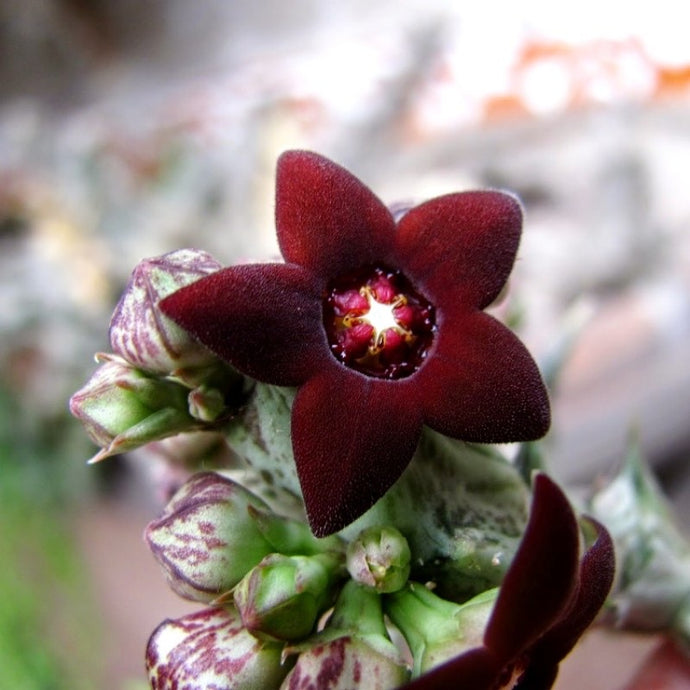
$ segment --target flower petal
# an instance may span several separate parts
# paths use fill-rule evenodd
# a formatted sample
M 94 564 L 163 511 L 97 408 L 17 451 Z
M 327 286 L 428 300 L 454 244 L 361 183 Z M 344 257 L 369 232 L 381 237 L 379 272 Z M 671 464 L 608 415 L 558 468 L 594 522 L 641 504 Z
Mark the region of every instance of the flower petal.
M 506 665 L 514 660 L 548 630 L 565 613 L 572 601 L 577 582 L 579 538 L 578 525 L 567 498 L 558 486 L 544 474 L 537 474 L 534 483 L 534 494 L 529 522 L 519 548 L 501 586 L 498 598 L 484 636 L 485 645 Z
M 331 358 L 323 326 L 318 279 L 295 265 L 277 264 L 230 266 L 175 292 L 160 303 L 162 311 L 216 354 L 250 377 L 277 385 L 299 385 L 314 371 L 318 369 L 323 358 Z
M 422 425 L 417 404 L 409 398 L 414 390 L 402 381 L 383 381 L 366 377 L 342 366 L 334 361 L 333 367 L 301 386 L 294 401 L 292 413 L 292 442 L 299 477 L 310 525 L 315 535 L 321 537 L 340 530 L 370 508 L 396 481 L 411 459 L 420 436 Z
M 509 276 L 520 241 L 522 218 L 521 206 L 513 196 L 495 191 L 473 191 L 440 196 L 411 209 L 399 222 L 396 244 L 399 261 L 418 288 L 424 295 L 438 306 L 451 295 L 468 305 L 483 309 L 495 300 Z
M 502 670 L 500 663 L 495 659 L 489 650 L 480 647 L 468 651 L 437 667 L 404 686 L 404 690 L 446 690 L 453 688 L 472 690 L 493 690 L 496 686 L 496 682 Z
M 549 630 L 545 637 L 538 642 L 533 651 L 533 661 L 544 666 L 558 664 L 572 649 L 580 637 L 594 620 L 604 603 L 613 583 L 615 572 L 615 558 L 612 538 L 604 526 L 591 518 L 587 518 L 597 532 L 596 540 L 583 556 L 580 566 L 580 577 L 579 588 L 571 609 L 565 617 Z
M 558 674 L 558 664 L 551 665 L 531 664 L 520 678 L 514 688 L 514 690 L 550 690 L 553 686 Z
M 413 378 L 422 390 L 425 422 L 432 428 L 446 435 L 472 442 L 499 443 L 532 440 L 543 436 L 549 428 L 550 414 L 548 394 L 536 365 L 528 351 L 515 335 L 494 318 L 482 312 L 461 315 L 442 315 L 436 343 L 427 360 Z
M 389 262 L 395 231 L 393 217 L 384 204 L 361 182 L 348 171 L 322 156 L 306 151 L 290 151 L 281 155 L 277 164 L 276 222 L 279 245 L 286 261 L 298 264 L 331 278 L 347 271 L 374 263 Z

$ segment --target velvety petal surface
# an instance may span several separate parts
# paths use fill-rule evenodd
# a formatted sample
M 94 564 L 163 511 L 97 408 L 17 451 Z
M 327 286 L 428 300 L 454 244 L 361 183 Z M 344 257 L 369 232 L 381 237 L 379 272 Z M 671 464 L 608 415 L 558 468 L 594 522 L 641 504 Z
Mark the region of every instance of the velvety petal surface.
M 500 659 L 507 663 L 516 658 L 548 630 L 567 610 L 573 599 L 577 582 L 579 547 L 579 532 L 576 520 L 567 498 L 558 486 L 544 474 L 535 476 L 533 501 L 528 525 L 515 557 L 501 585 L 500 592 L 484 635 L 485 645 Z
M 495 300 L 509 276 L 520 241 L 522 220 L 521 207 L 515 198 L 507 194 L 493 191 L 470 191 L 438 197 L 411 209 L 399 222 L 396 243 L 396 249 L 400 265 L 421 292 L 438 306 L 452 299 L 482 310 Z
M 345 169 L 320 155 L 306 151 L 290 151 L 281 155 L 277 163 L 276 222 L 279 245 L 286 261 L 304 266 L 329 278 L 333 278 L 344 272 L 370 264 L 389 262 L 395 234 L 394 220 L 386 206 L 360 181 Z
M 537 367 L 528 351 L 515 335 L 502 324 L 482 311 L 473 313 L 441 314 L 437 341 L 428 360 L 414 376 L 421 393 L 425 422 L 432 428 L 446 435 L 472 442 L 497 443 L 532 440 L 545 435 L 550 423 L 550 408 L 547 392 Z
M 595 619 L 606 599 L 612 586 L 615 574 L 615 556 L 612 538 L 604 526 L 591 518 L 587 518 L 597 532 L 596 540 L 585 553 L 580 563 L 579 586 L 573 605 L 565 617 L 550 629 L 548 633 L 535 645 L 532 656 L 534 665 L 555 665 L 571 651 L 580 637 Z
M 488 650 L 484 648 L 475 648 L 437 667 L 404 686 L 404 690 L 494 690 L 496 681 L 502 670 L 501 666 Z
M 418 407 L 406 394 L 412 394 L 412 388 L 403 382 L 381 381 L 355 373 L 334 361 L 334 365 L 299 388 L 292 410 L 292 440 L 295 459 L 310 526 L 316 536 L 325 536 L 341 529 L 358 517 L 376 502 L 398 478 L 411 459 L 421 432 L 422 422 Z
M 297 266 L 286 264 L 257 264 L 230 267 L 219 271 L 175 292 L 160 303 L 161 310 L 221 358 L 229 362 L 243 373 L 258 380 L 278 385 L 299 385 L 318 369 L 325 358 L 331 359 L 323 326 L 320 287 L 315 276 Z

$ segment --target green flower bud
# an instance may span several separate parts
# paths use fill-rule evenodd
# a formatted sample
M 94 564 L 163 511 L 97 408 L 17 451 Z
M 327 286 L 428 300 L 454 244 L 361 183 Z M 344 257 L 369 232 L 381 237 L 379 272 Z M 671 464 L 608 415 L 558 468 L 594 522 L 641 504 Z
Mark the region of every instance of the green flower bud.
M 132 367 L 116 356 L 100 355 L 96 358 L 101 364 L 84 387 L 75 393 L 70 400 L 70 412 L 82 422 L 88 435 L 102 449 L 90 462 L 94 462 L 105 458 L 178 433 L 198 429 L 199 423 L 189 415 L 187 399 L 188 390 L 175 382 L 151 376 L 140 370 Z
M 258 637 L 271 639 L 296 640 L 306 637 L 312 632 L 319 616 L 332 602 L 335 584 L 343 574 L 343 556 L 332 553 L 320 554 L 313 556 L 291 556 L 275 553 L 265 558 L 243 578 L 234 591 L 234 600 L 246 628 Z
M 411 555 L 408 543 L 404 536 L 393 526 L 365 528 L 347 547 L 347 569 L 354 581 L 383 593 L 393 592 L 403 588 L 409 576 Z
M 203 422 L 213 422 L 223 415 L 226 410 L 226 405 L 225 398 L 221 390 L 204 385 L 195 388 L 190 392 L 188 397 L 189 405 L 189 412 L 191 416 Z
M 200 473 L 193 476 L 171 499 L 162 517 L 150 523 L 145 530 L 145 538 L 154 556 L 162 566 L 171 588 L 182 597 L 197 601 L 212 601 L 235 586 L 241 578 L 275 548 L 263 536 L 250 509 L 267 510 L 267 504 L 238 484 L 215 473 Z
M 342 553 L 344 549 L 344 541 L 336 535 L 323 538 L 315 537 L 306 523 L 296 520 L 283 517 L 268 511 L 262 511 L 250 506 L 249 510 L 264 538 L 274 546 L 273 552 L 289 555 L 315 555 L 329 552 Z
M 243 627 L 237 611 L 232 607 L 201 610 L 175 620 L 166 620 L 151 634 L 146 651 L 146 669 L 152 690 L 167 690 L 171 688 L 184 688 L 188 690 L 208 690 L 213 687 L 225 690 L 277 690 L 291 666 L 281 663 L 282 645 L 260 642 Z
M 182 369 L 196 369 L 216 366 L 219 360 L 206 348 L 162 313 L 158 308 L 158 302 L 178 289 L 220 269 L 221 265 L 207 253 L 192 249 L 182 249 L 162 256 L 144 260 L 137 265 L 111 319 L 110 328 L 110 340 L 113 351 L 131 364 L 147 371 L 167 375 Z
M 481 593 L 463 604 L 456 604 L 440 598 L 423 585 L 409 582 L 405 588 L 387 597 L 385 608 L 386 612 L 405 638 L 413 655 L 413 678 L 418 676 L 436 666 L 474 647 L 481 646 L 486 625 L 490 617 L 499 590 L 495 588 Z
M 398 687 L 408 680 L 409 672 L 399 650 L 389 638 L 384 621 L 380 595 L 372 589 L 350 580 L 344 586 L 337 599 L 333 613 L 325 629 L 309 640 L 285 650 L 285 655 L 298 654 L 296 665 L 284 681 L 281 690 L 306 687 L 327 687 L 331 690 L 348 690 L 359 687 L 365 687 L 369 690 L 385 690 Z
M 217 473 L 203 472 L 194 475 L 178 490 L 169 502 L 162 516 L 148 525 L 144 535 L 155 557 L 162 566 L 172 589 L 182 597 L 198 601 L 211 601 L 231 590 L 244 576 L 266 556 L 273 553 L 313 555 L 324 552 L 342 552 L 342 542 L 336 537 L 320 540 L 313 536 L 306 524 L 274 514 L 263 500 L 236 482 Z

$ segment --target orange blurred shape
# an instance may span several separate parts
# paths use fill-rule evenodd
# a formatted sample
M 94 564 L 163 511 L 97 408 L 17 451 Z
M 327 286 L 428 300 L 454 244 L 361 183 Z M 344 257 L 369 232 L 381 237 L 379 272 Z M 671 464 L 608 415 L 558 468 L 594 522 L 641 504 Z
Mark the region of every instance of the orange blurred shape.
M 656 92 L 658 96 L 673 96 L 683 92 L 690 92 L 690 64 L 678 67 L 657 67 L 657 87 Z

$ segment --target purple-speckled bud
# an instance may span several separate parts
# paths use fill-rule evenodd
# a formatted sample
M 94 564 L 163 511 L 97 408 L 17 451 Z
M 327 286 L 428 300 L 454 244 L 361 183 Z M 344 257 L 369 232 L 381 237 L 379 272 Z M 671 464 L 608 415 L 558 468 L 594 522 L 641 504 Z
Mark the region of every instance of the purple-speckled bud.
M 347 569 L 353 579 L 361 584 L 383 593 L 389 593 L 401 589 L 407 581 L 410 571 L 411 552 L 407 541 L 400 531 L 391 526 L 366 528 L 347 546 Z
M 307 556 L 291 556 L 275 553 L 266 557 L 243 578 L 234 590 L 234 600 L 245 626 L 257 637 L 282 640 L 300 640 L 312 632 L 320 615 L 332 603 L 335 583 L 344 575 L 343 554 L 330 553 Z
M 234 587 L 247 572 L 274 550 L 273 545 L 265 539 L 253 516 L 252 509 L 264 511 L 269 508 L 262 500 L 238 484 L 215 473 L 200 473 L 193 476 L 173 497 L 162 516 L 148 525 L 145 532 L 145 538 L 154 556 L 162 566 L 171 588 L 182 597 L 197 601 L 211 601 Z
M 149 640 L 146 652 L 146 667 L 152 690 L 172 690 L 177 688 L 187 690 L 277 690 L 291 665 L 281 663 L 281 645 L 259 641 L 243 628 L 239 615 L 233 607 L 201 610 L 175 620 L 166 620 L 154 631 Z
M 222 266 L 214 258 L 205 252 L 193 249 L 182 249 L 157 257 L 144 260 L 137 265 L 111 319 L 110 328 L 110 340 L 113 351 L 135 366 L 151 372 L 169 374 L 179 370 L 205 368 L 214 365 L 219 361 L 211 352 L 161 312 L 158 307 L 158 302 L 178 289 L 218 270 Z
M 90 461 L 94 462 L 105 458 L 184 431 L 189 431 L 199 428 L 199 423 L 189 415 L 187 397 L 188 389 L 178 383 L 148 375 L 116 357 L 100 356 L 101 364 L 83 388 L 76 392 L 70 400 L 70 412 L 83 423 L 88 436 L 103 449 Z
M 355 688 L 366 688 L 370 690 L 387 690 L 399 687 L 409 678 L 409 672 L 400 652 L 390 639 L 385 626 L 380 597 L 377 592 L 351 580 L 346 583 L 338 597 L 333 614 L 325 629 L 309 640 L 286 650 L 287 654 L 299 654 L 296 665 L 284 681 L 281 690 L 301 690 L 305 688 L 327 688 L 331 690 L 351 690 Z

